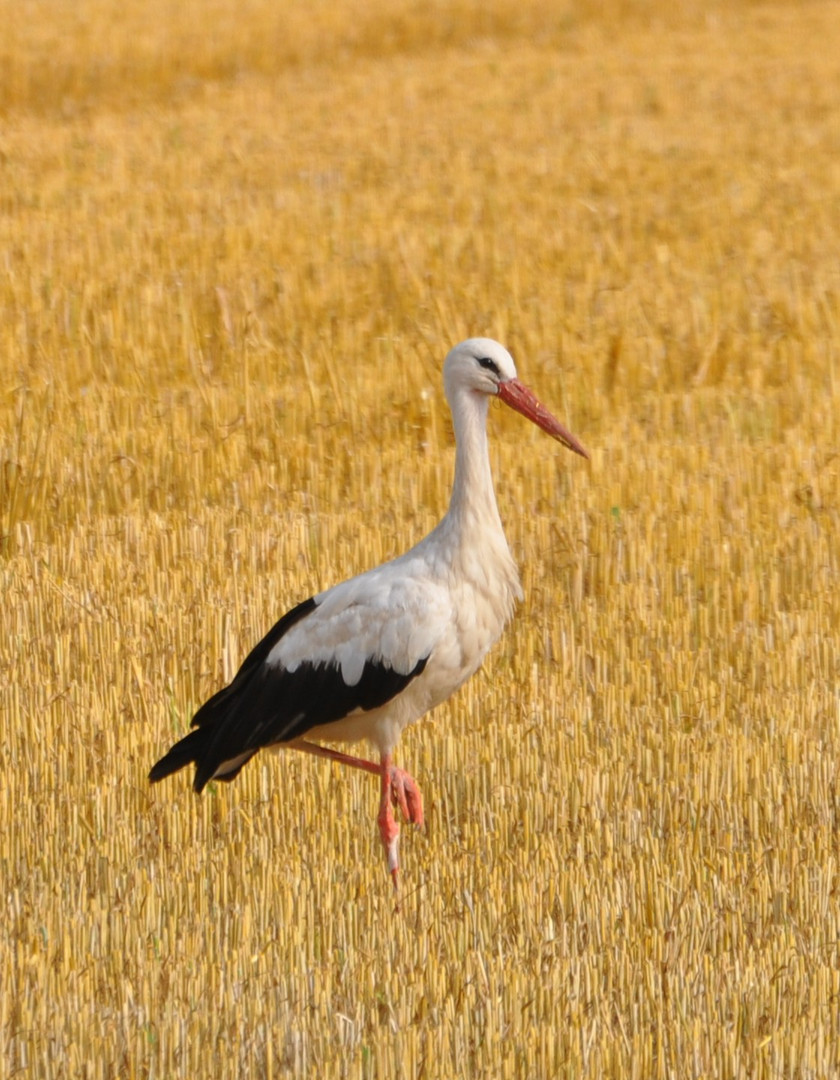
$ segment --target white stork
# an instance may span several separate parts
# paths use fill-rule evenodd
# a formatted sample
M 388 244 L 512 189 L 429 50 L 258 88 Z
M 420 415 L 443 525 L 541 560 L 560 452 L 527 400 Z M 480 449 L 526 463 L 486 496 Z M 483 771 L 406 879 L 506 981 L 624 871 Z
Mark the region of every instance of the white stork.
M 402 730 L 451 695 L 476 671 L 506 625 L 523 590 L 504 534 L 494 494 L 486 438 L 486 421 L 490 399 L 498 398 L 576 453 L 588 458 L 586 450 L 519 380 L 509 351 L 492 339 L 472 338 L 452 348 L 443 365 L 444 388 L 453 416 L 456 445 L 455 475 L 449 510 L 435 529 L 405 554 L 309 598 L 285 614 L 249 654 L 231 683 L 206 701 L 192 719 L 192 729 L 150 770 L 150 781 L 157 781 L 191 763 L 195 764 L 194 790 L 199 793 L 211 779 L 230 781 L 261 748 L 281 745 L 324 757 L 379 775 L 381 787 L 378 825 L 394 887 L 398 886 L 398 827 L 391 806 L 399 807 L 405 821 L 423 825 L 423 800 L 415 780 L 391 761 Z M 379 764 L 327 748 L 320 741 L 351 743 L 366 739 L 379 750 Z

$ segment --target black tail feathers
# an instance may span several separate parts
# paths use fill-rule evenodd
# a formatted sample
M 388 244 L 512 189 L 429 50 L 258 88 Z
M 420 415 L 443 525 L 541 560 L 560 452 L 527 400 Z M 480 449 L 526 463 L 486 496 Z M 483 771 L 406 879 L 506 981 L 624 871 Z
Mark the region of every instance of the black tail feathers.
M 233 780 L 252 756 L 257 753 L 258 748 L 247 749 L 237 754 L 233 753 L 228 756 L 221 752 L 212 725 L 199 728 L 194 728 L 171 748 L 168 753 L 153 766 L 149 773 L 149 780 L 154 783 L 193 763 L 197 766 L 192 787 L 199 794 L 211 779 L 229 782 Z
M 156 762 L 148 774 L 150 782 L 156 782 L 176 772 L 192 763 L 199 765 L 207 748 L 209 731 L 205 728 L 194 728 L 171 748 L 166 755 Z M 206 781 L 200 787 L 196 785 L 196 791 L 200 791 Z

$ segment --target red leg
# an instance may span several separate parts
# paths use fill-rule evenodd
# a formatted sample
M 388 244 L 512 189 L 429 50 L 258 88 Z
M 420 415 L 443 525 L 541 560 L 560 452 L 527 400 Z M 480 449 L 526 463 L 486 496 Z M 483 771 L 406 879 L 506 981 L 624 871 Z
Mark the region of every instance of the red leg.
M 392 777 L 392 768 L 389 755 L 383 755 L 381 763 L 381 795 L 379 811 L 377 820 L 382 841 L 386 854 L 389 872 L 391 873 L 394 889 L 398 890 L 398 874 L 399 870 L 398 857 L 399 827 L 394 817 L 391 803 L 394 796 Z
M 349 755 L 301 739 L 287 744 L 293 748 L 378 775 L 381 781 L 381 796 L 377 821 L 395 890 L 398 886 L 398 854 L 399 826 L 393 815 L 392 806 L 399 807 L 405 821 L 421 827 L 424 822 L 422 795 L 417 784 L 409 774 L 393 765 L 389 754 L 382 755 L 379 765 L 368 760 Z
M 422 827 L 424 823 L 423 802 L 422 795 L 416 782 L 408 773 L 391 764 L 389 754 L 387 758 L 390 772 L 390 788 L 393 805 L 399 807 L 405 821 Z M 377 775 L 381 777 L 384 759 L 379 764 L 300 739 L 289 743 L 290 747 Z
M 286 744 L 290 747 L 346 765 L 364 770 L 377 775 L 381 775 L 381 767 L 371 761 L 342 753 L 302 739 L 298 739 Z

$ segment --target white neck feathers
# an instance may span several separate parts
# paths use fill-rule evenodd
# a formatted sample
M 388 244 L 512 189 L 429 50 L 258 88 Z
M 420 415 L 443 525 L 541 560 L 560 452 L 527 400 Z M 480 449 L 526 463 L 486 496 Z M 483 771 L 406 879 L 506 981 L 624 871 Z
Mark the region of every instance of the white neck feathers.
M 453 562 L 464 579 L 492 598 L 494 606 L 498 605 L 502 624 L 510 615 L 514 600 L 522 597 L 518 574 L 505 537 L 496 501 L 489 459 L 486 429 L 489 398 L 485 393 L 459 388 L 450 399 L 456 439 L 455 477 L 449 508 L 436 532 L 447 540 Z

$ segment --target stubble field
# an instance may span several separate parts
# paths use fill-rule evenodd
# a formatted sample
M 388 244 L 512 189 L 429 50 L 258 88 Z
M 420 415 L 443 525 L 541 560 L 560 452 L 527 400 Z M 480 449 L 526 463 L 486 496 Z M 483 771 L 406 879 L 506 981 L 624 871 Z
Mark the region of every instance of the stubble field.
M 0 0 L 0 693 L 3 780 L 0 784 L 0 1075 L 36 1077 L 354 1077 L 831 1078 L 840 1074 L 840 421 L 840 3 L 719 5 L 408 2 L 202 5 Z M 150 789 L 147 769 L 287 606 L 414 543 L 446 510 L 454 453 L 439 368 L 449 346 L 471 333 L 495 336 L 511 347 L 523 376 L 593 453 L 588 466 L 513 416 L 491 409 L 491 451 L 500 506 L 527 598 L 481 675 L 402 739 L 398 757 L 426 792 L 428 832 L 403 835 L 404 898 L 396 915 L 374 821 L 374 780 L 292 754 L 258 756 L 236 782 L 193 797 L 185 774 Z

